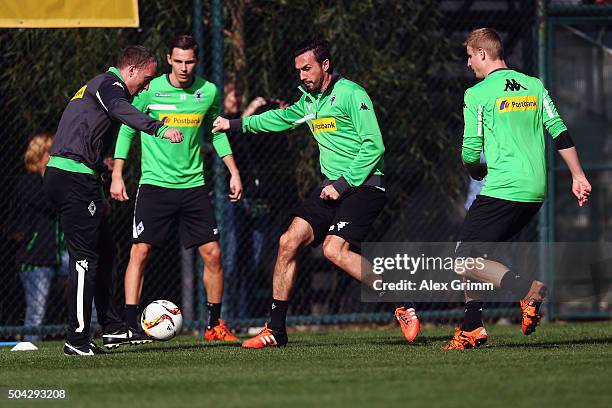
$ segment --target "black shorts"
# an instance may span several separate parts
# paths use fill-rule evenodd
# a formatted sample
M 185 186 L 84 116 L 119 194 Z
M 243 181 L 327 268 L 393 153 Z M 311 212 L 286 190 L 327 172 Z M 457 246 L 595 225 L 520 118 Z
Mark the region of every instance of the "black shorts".
M 372 186 L 351 187 L 338 201 L 324 200 L 320 198 L 321 187 L 316 190 L 297 208 L 293 211 L 292 215 L 306 220 L 312 227 L 314 234 L 314 240 L 311 246 L 319 246 L 324 240 L 326 235 L 333 235 L 338 236 L 346 240 L 354 250 L 360 251 L 362 242 L 365 238 L 375 220 L 382 210 L 387 201 L 384 189 Z
M 512 241 L 535 216 L 541 207 L 543 202 L 518 202 L 495 198 L 487 196 L 477 195 L 466 216 L 459 235 L 459 241 L 457 245 L 456 254 L 463 257 L 472 256 L 479 256 L 492 250 L 490 243 Z
M 211 199 L 205 186 L 183 189 L 174 189 L 144 184 L 139 186 L 136 198 L 133 221 L 133 243 L 146 243 L 161 247 L 165 241 L 170 226 L 178 221 L 179 235 L 181 242 L 186 249 L 214 241 L 218 241 L 219 235 Z

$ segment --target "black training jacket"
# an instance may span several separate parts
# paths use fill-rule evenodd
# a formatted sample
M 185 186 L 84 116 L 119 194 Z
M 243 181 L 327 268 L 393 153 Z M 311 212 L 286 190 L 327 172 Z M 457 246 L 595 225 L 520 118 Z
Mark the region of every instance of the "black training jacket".
M 123 123 L 133 128 L 154 136 L 163 125 L 162 121 L 156 120 L 134 108 L 131 104 L 131 97 L 124 82 L 119 78 L 117 68 L 110 68 L 107 72 L 100 74 L 88 82 L 72 97 L 64 111 L 57 130 L 51 150 L 51 156 L 57 156 L 74 160 L 84 164 L 94 171 L 100 171 L 104 169 L 103 158 L 113 155 L 114 143 L 119 127 Z

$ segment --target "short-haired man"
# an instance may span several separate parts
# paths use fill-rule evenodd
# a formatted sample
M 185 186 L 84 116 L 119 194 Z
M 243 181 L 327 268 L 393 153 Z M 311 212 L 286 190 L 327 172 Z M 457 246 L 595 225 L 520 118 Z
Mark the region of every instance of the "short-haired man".
M 63 113 L 51 150 L 51 155 L 44 178 L 44 188 L 52 204 L 59 212 L 70 260 L 70 268 L 68 284 L 68 329 L 64 352 L 68 355 L 91 355 L 104 353 L 88 338 L 94 294 L 99 318 L 106 332 L 115 330 L 122 320 L 113 308 L 112 243 L 107 217 L 110 207 L 102 192 L 102 186 L 99 175 L 104 168 L 103 161 L 113 147 L 119 125 L 125 123 L 148 134 L 150 139 L 159 139 L 167 149 L 173 143 L 182 141 L 182 134 L 179 130 L 167 127 L 162 121 L 153 119 L 134 108 L 130 102 L 131 98 L 146 88 L 156 72 L 157 64 L 154 56 L 142 46 L 129 46 L 121 52 L 116 65 L 83 85 L 71 99 Z
M 153 79 L 147 91 L 141 93 L 133 102 L 134 107 L 181 130 L 185 136 L 184 142 L 168 150 L 159 140 L 141 137 L 142 150 L 141 159 L 142 173 L 136 198 L 133 222 L 132 248 L 125 276 L 125 300 L 126 332 L 104 337 L 104 346 L 111 347 L 146 339 L 146 335 L 140 331 L 137 319 L 144 277 L 144 269 L 149 258 L 152 246 L 163 246 L 169 227 L 178 220 L 180 238 L 185 248 L 197 247 L 204 262 L 203 279 L 207 294 L 208 320 L 205 335 L 206 340 L 237 341 L 235 337 L 220 318 L 224 274 L 222 268 L 218 229 L 213 208 L 205 182 L 201 147 L 201 135 L 211 138 L 213 146 L 230 172 L 230 199 L 235 202 L 242 197 L 242 185 L 238 169 L 234 161 L 231 148 L 225 133 L 211 133 L 212 122 L 219 113 L 219 99 L 216 85 L 194 74 L 198 60 L 198 44 L 192 36 L 183 35 L 174 39 L 168 48 L 167 61 L 171 68 L 171 72 Z M 136 130 L 128 126 L 121 126 L 115 152 L 115 164 L 110 196 L 120 201 L 128 200 L 122 175 L 125 160 Z
M 300 75 L 302 96 L 297 102 L 284 109 L 271 110 L 261 114 L 230 121 L 220 117 L 215 120 L 215 131 L 228 130 L 253 133 L 286 131 L 305 123 L 309 126 L 319 146 L 321 171 L 325 177 L 319 189 L 296 210 L 290 226 L 280 239 L 273 279 L 273 297 L 270 308 L 271 320 L 258 335 L 243 342 L 243 348 L 260 348 L 270 346 L 283 346 L 287 344 L 286 321 L 288 302 L 296 277 L 296 257 L 299 251 L 308 245 L 316 246 L 322 243 L 324 256 L 355 279 L 361 280 L 362 258 L 359 253 L 361 244 L 386 202 L 383 171 L 384 145 L 372 102 L 364 89 L 355 83 L 342 77 L 332 69 L 329 42 L 316 40 L 304 44 L 295 54 L 295 66 Z M 413 309 L 406 310 L 399 308 L 396 313 L 407 339 L 411 342 L 418 333 L 418 321 Z
M 484 187 L 469 209 L 460 233 L 456 255 L 469 257 L 482 256 L 494 247 L 489 243 L 509 241 L 533 219 L 544 201 L 546 189 L 546 165 L 544 127 L 551 135 L 558 151 L 570 170 L 572 177 L 572 191 L 581 207 L 587 202 L 591 187 L 581 167 L 574 144 L 547 91 L 540 80 L 508 68 L 504 60 L 502 40 L 493 29 L 484 28 L 471 31 L 464 45 L 467 52 L 467 65 L 481 82 L 466 90 L 464 98 L 464 119 L 465 125 L 462 149 L 462 159 L 471 176 L 476 179 L 487 177 Z M 522 312 L 522 331 L 526 336 L 535 331 L 540 318 L 539 307 L 546 294 L 546 288 L 542 282 L 525 278 L 498 262 L 488 259 L 483 270 L 466 270 L 466 277 L 493 284 L 514 293 L 520 300 Z M 464 323 L 455 332 L 454 337 L 444 349 L 461 349 L 478 347 L 487 341 L 487 334 L 482 322 L 482 302 L 467 297 Z M 480 155 L 483 149 L 487 164 L 480 164 Z

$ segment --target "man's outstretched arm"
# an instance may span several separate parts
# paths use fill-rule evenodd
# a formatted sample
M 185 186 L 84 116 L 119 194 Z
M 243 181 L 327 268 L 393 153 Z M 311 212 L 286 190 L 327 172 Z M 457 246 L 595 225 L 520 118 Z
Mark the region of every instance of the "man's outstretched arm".
M 578 200 L 578 205 L 582 207 L 586 204 L 592 189 L 590 184 L 581 166 L 578 156 L 576 148 L 573 146 L 568 148 L 558 150 L 559 153 L 570 171 L 572 178 L 572 192 Z

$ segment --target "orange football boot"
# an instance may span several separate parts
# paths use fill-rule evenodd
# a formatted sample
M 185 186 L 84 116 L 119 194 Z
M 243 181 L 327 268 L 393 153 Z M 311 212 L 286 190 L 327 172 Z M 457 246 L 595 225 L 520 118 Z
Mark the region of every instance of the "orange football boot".
M 547 295 L 547 287 L 541 282 L 537 280 L 534 280 L 525 298 L 520 301 L 520 305 L 522 313 L 522 317 L 521 326 L 523 334 L 528 335 L 532 334 L 536 329 L 542 316 L 539 314 L 539 310 L 541 303 Z
M 214 340 L 223 341 L 238 341 L 239 339 L 231 333 L 231 331 L 225 326 L 225 322 L 221 319 L 219 319 L 219 324 L 205 331 L 205 340 L 210 341 L 216 341 Z
M 474 348 L 478 348 L 486 343 L 488 337 L 485 328 L 481 326 L 469 332 L 463 331 L 460 327 L 456 327 L 453 339 L 451 339 L 448 345 L 442 347 L 443 350 L 448 350 L 457 349 L 462 350 Z
M 414 308 L 405 309 L 405 307 L 403 306 L 396 309 L 394 313 L 396 318 L 400 325 L 402 332 L 404 336 L 408 342 L 413 342 L 417 336 L 419 332 L 420 324 Z
M 274 331 L 269 328 L 267 322 L 264 327 L 259 334 L 249 339 L 245 340 L 242 344 L 242 348 L 250 348 L 257 349 L 267 347 L 283 347 L 287 345 L 288 339 L 287 334 L 285 333 Z
M 520 305 L 522 312 L 522 320 L 521 325 L 522 331 L 524 335 L 529 335 L 533 333 L 536 329 L 539 323 L 542 316 L 538 311 L 540 304 L 532 301 L 525 300 L 521 300 Z

